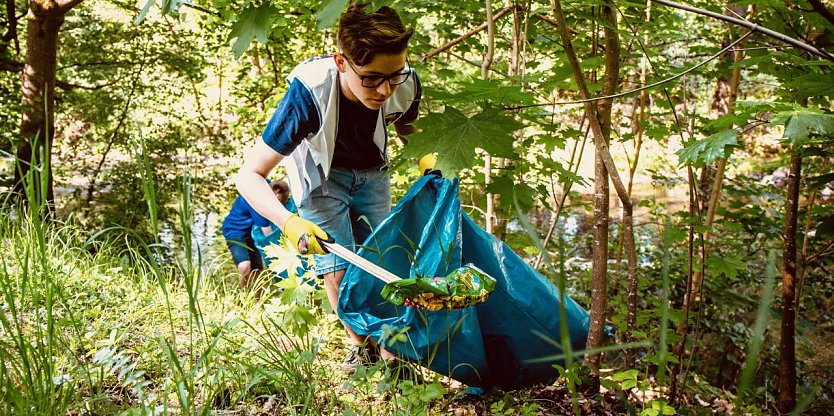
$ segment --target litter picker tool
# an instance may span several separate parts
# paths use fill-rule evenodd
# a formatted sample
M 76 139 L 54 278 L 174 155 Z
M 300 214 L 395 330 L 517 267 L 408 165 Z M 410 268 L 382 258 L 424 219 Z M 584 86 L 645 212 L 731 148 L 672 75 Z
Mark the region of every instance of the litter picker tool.
M 431 311 L 437 311 L 443 309 L 459 309 L 474 306 L 486 301 L 496 285 L 495 279 L 473 265 L 468 264 L 455 270 L 446 276 L 438 277 L 429 277 L 421 276 L 405 279 L 399 277 L 378 265 L 360 256 L 341 245 L 324 241 L 319 239 L 320 244 L 326 249 L 354 265 L 386 283 L 381 292 L 381 296 L 393 304 L 408 306 Z

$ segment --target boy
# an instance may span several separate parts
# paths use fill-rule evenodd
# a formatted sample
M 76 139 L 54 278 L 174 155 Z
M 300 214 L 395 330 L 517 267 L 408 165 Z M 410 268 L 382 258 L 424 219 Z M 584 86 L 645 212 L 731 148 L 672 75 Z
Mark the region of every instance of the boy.
M 371 231 L 391 209 L 390 181 L 387 172 L 387 126 L 393 123 L 398 134 L 408 134 L 414 130 L 410 124 L 417 118 L 421 89 L 417 76 L 406 60 L 407 44 L 414 30 L 405 27 L 396 12 L 387 6 L 368 14 L 362 5 L 354 4 L 340 17 L 337 40 L 339 52 L 309 60 L 297 66 L 286 79 L 290 85 L 259 141 L 247 153 L 235 181 L 240 192 L 258 212 L 280 227 L 301 254 L 314 253 L 317 274 L 323 276 L 329 301 L 335 312 L 337 306 L 339 286 L 348 264 L 342 259 L 326 251 L 317 240 L 334 241 L 349 248 L 362 244 Z M 287 170 L 291 189 L 298 206 L 298 215 L 293 215 L 272 197 L 262 180 L 280 163 Z M 366 339 L 345 326 L 352 345 L 343 365 L 349 370 L 377 359 L 374 347 L 365 347 Z M 382 359 L 393 360 L 393 355 L 381 349 Z
M 260 254 L 256 249 L 251 234 L 253 226 L 258 226 L 267 235 L 272 232 L 272 227 L 268 220 L 255 211 L 242 196 L 237 196 L 228 214 L 224 219 L 221 230 L 240 275 L 239 284 L 241 288 L 247 287 L 263 268 L 263 264 Z M 284 180 L 269 182 L 269 187 L 282 206 L 289 201 L 289 186 Z

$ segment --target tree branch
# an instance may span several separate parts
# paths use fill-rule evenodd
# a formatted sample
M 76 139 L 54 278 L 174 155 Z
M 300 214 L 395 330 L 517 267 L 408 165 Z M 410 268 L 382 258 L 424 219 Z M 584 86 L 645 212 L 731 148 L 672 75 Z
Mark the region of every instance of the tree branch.
M 590 98 L 585 98 L 578 100 L 557 102 L 533 104 L 511 107 L 505 107 L 504 110 L 515 110 L 533 107 L 560 105 L 581 104 L 603 100 L 618 98 L 657 87 L 677 79 L 695 70 L 717 58 L 751 35 L 754 31 L 750 31 L 726 47 L 714 54 L 710 57 L 694 66 L 689 68 L 682 72 L 665 79 L 656 82 L 643 87 L 615 94 Z
M 221 13 L 217 11 L 212 11 L 203 7 L 187 3 L 182 3 L 182 7 L 183 6 L 211 15 L 218 17 L 222 17 Z
M 116 84 L 121 79 L 110 82 L 98 85 L 92 86 L 83 85 L 70 83 L 66 81 L 58 80 L 56 78 L 55 85 L 63 90 L 70 91 L 74 89 L 80 89 L 92 91 L 99 90 L 104 88 Z
M 66 0 L 62 1 L 58 1 L 57 3 L 57 7 L 59 11 L 63 14 L 67 13 L 73 8 L 82 2 L 84 0 Z
M 422 56 L 421 60 L 424 62 L 433 57 L 441 53 L 446 51 L 472 36 L 489 27 L 489 22 L 485 22 L 457 38 L 438 48 Z M 493 15 L 491 21 L 494 22 L 505 15 L 514 8 L 518 6 L 514 3 L 513 5 L 505 7 Z
M 602 154 L 603 161 L 620 200 L 624 207 L 632 205 L 631 200 L 621 179 L 611 156 L 603 134 L 602 127 L 595 107 L 590 104 L 594 101 L 613 98 L 621 94 L 617 94 L 591 99 L 584 75 L 581 68 L 575 52 L 574 52 L 569 32 L 566 27 L 564 16 L 561 6 L 560 1 L 554 0 L 552 2 L 562 40 L 568 61 L 572 69 L 583 102 L 585 106 L 585 111 L 588 115 L 595 142 L 597 142 Z
M 811 54 L 829 61 L 834 61 L 834 56 L 823 50 L 809 44 L 790 37 L 766 28 L 761 27 L 751 22 L 744 20 L 735 18 L 706 10 L 665 0 L 654 0 L 655 3 L 661 4 L 670 7 L 706 16 L 740 26 L 749 28 L 753 32 L 757 32 L 774 38 L 803 50 Z
M 0 55 L 0 71 L 9 72 L 20 72 L 24 67 L 24 63 L 13 60 L 8 59 L 4 59 Z

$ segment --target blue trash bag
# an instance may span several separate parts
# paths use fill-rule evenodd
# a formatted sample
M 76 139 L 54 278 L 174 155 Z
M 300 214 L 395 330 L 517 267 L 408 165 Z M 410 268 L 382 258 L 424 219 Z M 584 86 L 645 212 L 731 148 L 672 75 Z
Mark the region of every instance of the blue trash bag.
M 371 234 L 358 254 L 401 277 L 428 276 L 444 276 L 466 263 L 471 263 L 496 279 L 497 287 L 486 302 L 471 308 L 432 312 L 394 305 L 384 301 L 380 294 L 385 283 L 356 267 L 349 267 L 340 286 L 338 312 L 341 319 L 360 335 L 368 335 L 394 354 L 471 386 L 512 390 L 553 381 L 559 375 L 553 364 L 564 364 L 557 356 L 562 354 L 560 338 L 559 291 L 553 284 L 526 263 L 501 241 L 483 230 L 461 209 L 458 197 L 458 182 L 427 174 L 417 182 Z M 588 313 L 565 295 L 568 326 L 573 351 L 584 349 L 590 320 Z M 398 333 L 406 335 L 406 342 L 396 341 Z

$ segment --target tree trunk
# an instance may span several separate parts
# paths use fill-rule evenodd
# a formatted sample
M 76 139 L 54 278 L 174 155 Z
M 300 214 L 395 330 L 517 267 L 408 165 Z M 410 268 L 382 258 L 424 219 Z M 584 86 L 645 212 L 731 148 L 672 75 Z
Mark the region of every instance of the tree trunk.
M 631 209 L 633 205 L 625 186 L 620 178 L 608 148 L 611 128 L 611 99 L 599 101 L 598 106 L 586 101 L 585 109 L 593 132 L 596 152 L 595 185 L 595 216 L 592 293 L 591 320 L 586 348 L 591 349 L 601 347 L 604 340 L 604 325 L 606 318 L 607 267 L 608 217 L 608 178 L 610 178 L 625 209 Z M 611 95 L 617 88 L 619 77 L 619 41 L 615 8 L 612 0 L 607 0 L 602 9 L 602 17 L 605 22 L 605 72 L 602 95 Z M 552 0 L 551 4 L 555 14 L 564 49 L 580 94 L 584 100 L 589 99 L 590 95 L 567 29 L 560 0 Z M 592 383 L 591 390 L 599 390 L 598 373 L 601 358 L 599 354 L 590 354 L 585 358 L 592 371 Z
M 796 240 L 798 210 L 799 190 L 801 178 L 801 155 L 797 153 L 791 156 L 789 178 L 786 202 L 785 224 L 783 238 L 784 242 L 783 267 L 781 325 L 781 335 L 778 384 L 780 413 L 786 414 L 793 410 L 796 404 L 796 367 L 795 344 L 795 287 L 797 267 L 797 238 Z
M 481 68 L 481 75 L 484 80 L 488 79 L 488 70 L 492 63 L 494 56 L 494 37 L 495 28 L 492 9 L 492 4 L 491 0 L 486 0 L 485 5 L 488 34 L 487 45 L 487 50 Z M 494 203 L 494 195 L 490 193 L 486 193 L 486 213 L 485 230 L 489 233 L 493 232 L 495 212 Z M 488 186 L 492 181 L 492 158 L 488 153 L 484 159 L 484 164 L 485 185 Z
M 49 159 L 54 134 L 55 88 L 59 31 L 67 11 L 78 4 L 81 0 L 74 0 L 64 3 L 56 1 L 30 0 L 28 5 L 27 22 L 27 45 L 24 70 L 22 76 L 22 119 L 16 153 L 16 160 L 18 167 L 15 172 L 15 191 L 19 197 L 25 200 L 32 196 L 47 203 L 47 207 L 51 207 L 54 200 L 53 180 L 51 164 L 46 171 L 46 195 L 42 195 L 38 186 L 31 187 L 37 194 L 27 196 L 25 192 L 30 171 L 32 175 L 33 185 L 41 183 L 40 170 L 30 168 L 42 164 Z
M 624 205 L 623 212 L 624 234 L 623 243 L 627 246 L 628 264 L 627 309 L 625 342 L 634 342 L 634 334 L 637 318 L 637 290 L 638 282 L 636 264 L 636 247 L 634 241 L 633 218 L 633 210 L 631 206 L 627 211 Z M 629 172 L 629 179 L 627 190 L 630 199 L 632 195 L 633 180 L 639 160 L 643 134 L 643 122 L 646 118 L 645 113 L 649 105 L 647 92 L 642 90 L 639 97 L 639 115 L 636 119 L 636 131 L 635 154 Z M 645 88 L 649 63 L 647 55 L 643 54 L 641 61 L 640 86 Z M 628 349 L 625 353 L 626 361 L 625 365 L 627 369 L 634 368 L 636 357 L 634 350 Z M 645 20 L 648 24 L 651 20 L 652 1 L 648 0 L 646 6 L 646 13 Z M 648 44 L 648 33 L 643 38 L 644 44 Z

